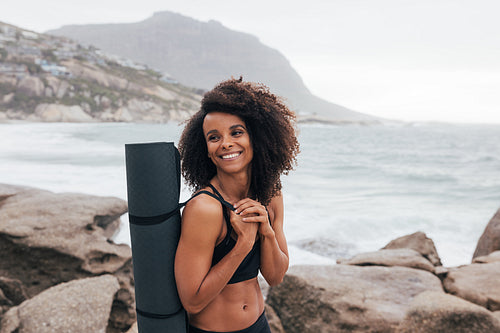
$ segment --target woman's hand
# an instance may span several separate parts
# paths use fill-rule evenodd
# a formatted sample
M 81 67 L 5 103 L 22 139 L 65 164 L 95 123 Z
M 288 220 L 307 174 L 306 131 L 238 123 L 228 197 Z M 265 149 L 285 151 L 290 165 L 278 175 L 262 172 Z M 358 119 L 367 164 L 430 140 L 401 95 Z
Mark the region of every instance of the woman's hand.
M 235 213 L 242 217 L 242 222 L 247 223 L 254 223 L 258 224 L 258 231 L 259 235 L 264 236 L 268 236 L 274 234 L 274 232 L 271 226 L 269 219 L 269 215 L 266 207 L 257 201 L 253 200 L 249 198 L 246 198 L 239 201 L 234 204 L 235 209 Z
M 249 245 L 249 251 L 255 242 L 256 237 L 259 226 L 258 223 L 252 223 L 243 221 L 243 216 L 237 214 L 233 211 L 230 211 L 230 222 L 234 230 L 238 237 L 238 241 L 242 241 Z

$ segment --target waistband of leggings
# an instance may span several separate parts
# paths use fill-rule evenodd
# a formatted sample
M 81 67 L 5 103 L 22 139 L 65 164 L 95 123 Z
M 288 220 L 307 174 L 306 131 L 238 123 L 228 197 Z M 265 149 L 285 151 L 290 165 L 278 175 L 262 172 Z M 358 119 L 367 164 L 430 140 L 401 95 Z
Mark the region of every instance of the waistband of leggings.
M 189 325 L 189 333 L 250 333 L 255 330 L 260 328 L 264 325 L 266 324 L 267 320 L 265 316 L 265 310 L 259 317 L 254 324 L 242 330 L 227 332 L 222 332 L 208 331 Z

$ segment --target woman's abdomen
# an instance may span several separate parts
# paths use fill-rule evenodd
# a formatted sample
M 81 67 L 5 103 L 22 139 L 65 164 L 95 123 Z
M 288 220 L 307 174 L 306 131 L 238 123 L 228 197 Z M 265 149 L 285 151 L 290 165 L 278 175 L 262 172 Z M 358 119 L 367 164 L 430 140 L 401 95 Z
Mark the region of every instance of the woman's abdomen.
M 256 278 L 233 284 L 228 284 L 216 298 L 204 309 L 199 313 L 189 315 L 190 325 L 206 330 L 215 331 L 232 331 L 244 329 L 252 325 L 264 311 L 264 300 L 258 283 Z

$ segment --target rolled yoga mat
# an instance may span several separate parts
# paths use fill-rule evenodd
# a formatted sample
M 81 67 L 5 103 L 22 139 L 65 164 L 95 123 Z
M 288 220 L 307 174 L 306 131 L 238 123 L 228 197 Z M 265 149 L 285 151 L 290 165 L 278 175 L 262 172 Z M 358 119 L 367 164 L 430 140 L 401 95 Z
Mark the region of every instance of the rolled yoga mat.
M 158 142 L 156 143 L 132 144 L 125 144 L 128 202 L 133 266 L 138 327 L 139 333 L 187 332 L 187 317 L 179 299 L 174 276 L 174 258 L 180 234 L 180 215 L 179 210 L 180 180 L 180 159 L 178 150 L 173 143 Z

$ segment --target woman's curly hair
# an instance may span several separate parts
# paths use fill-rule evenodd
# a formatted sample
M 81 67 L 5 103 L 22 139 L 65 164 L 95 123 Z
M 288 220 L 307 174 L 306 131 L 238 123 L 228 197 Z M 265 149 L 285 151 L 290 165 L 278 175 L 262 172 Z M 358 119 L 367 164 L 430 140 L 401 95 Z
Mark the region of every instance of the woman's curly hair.
M 241 118 L 246 124 L 254 153 L 251 168 L 250 195 L 264 204 L 268 204 L 273 196 L 278 194 L 281 189 L 280 174 L 287 174 L 296 165 L 296 156 L 299 152 L 299 145 L 295 131 L 295 114 L 283 103 L 282 99 L 271 93 L 267 87 L 261 84 L 249 82 L 244 82 L 240 79 L 231 79 L 220 83 L 212 90 L 206 93 L 202 100 L 200 110 L 189 119 L 184 129 L 179 142 L 179 150 L 182 162 L 182 173 L 188 185 L 196 191 L 208 185 L 210 181 L 216 174 L 216 168 L 208 156 L 207 146 L 203 132 L 203 124 L 205 116 L 212 112 L 222 112 L 232 114 Z

